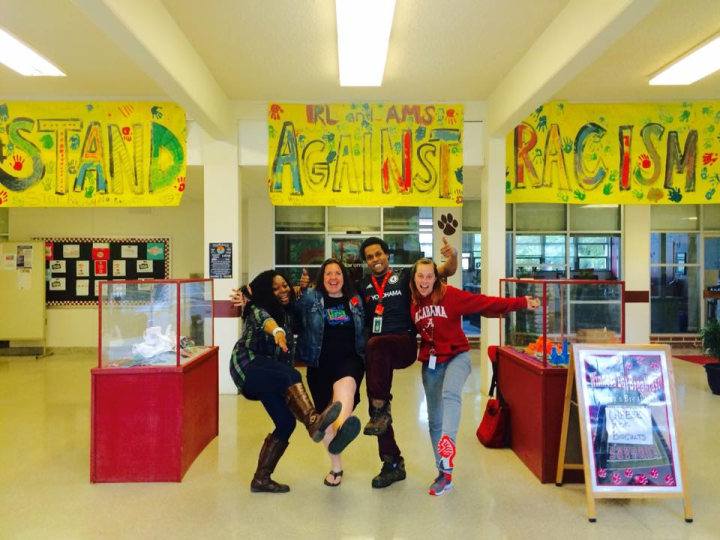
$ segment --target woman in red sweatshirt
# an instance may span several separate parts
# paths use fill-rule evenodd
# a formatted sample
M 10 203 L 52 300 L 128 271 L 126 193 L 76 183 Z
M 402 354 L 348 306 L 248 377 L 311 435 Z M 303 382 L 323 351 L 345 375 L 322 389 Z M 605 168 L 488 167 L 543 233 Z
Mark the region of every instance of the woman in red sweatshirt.
M 486 316 L 496 316 L 521 309 L 536 309 L 540 304 L 540 299 L 533 297 L 503 298 L 474 294 L 448 286 L 440 280 L 436 264 L 430 259 L 424 258 L 417 261 L 412 268 L 410 284 L 412 293 L 411 316 L 421 337 L 421 344 L 418 357 L 422 364 L 422 376 L 427 402 L 429 430 L 439 474 L 429 489 L 430 495 L 441 495 L 452 488 L 452 473 L 455 454 L 455 443 L 460 420 L 462 388 L 471 371 L 469 344 L 461 325 L 461 316 L 476 313 Z

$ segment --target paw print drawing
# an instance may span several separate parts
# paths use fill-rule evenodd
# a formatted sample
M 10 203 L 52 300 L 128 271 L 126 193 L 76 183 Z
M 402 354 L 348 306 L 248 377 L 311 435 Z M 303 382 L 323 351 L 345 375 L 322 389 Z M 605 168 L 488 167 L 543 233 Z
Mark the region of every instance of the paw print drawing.
M 280 118 L 280 113 L 283 113 L 284 111 L 281 106 L 277 104 L 273 104 L 270 108 L 270 115 L 271 119 L 275 120 L 279 120 Z
M 14 157 L 13 155 L 13 169 L 17 171 L 21 171 L 23 167 L 24 162 L 25 162 L 24 158 L 20 157 L 19 155 L 15 155 Z
M 450 212 L 446 215 L 442 215 L 438 221 L 438 226 L 443 233 L 449 236 L 453 235 L 456 231 L 459 224 L 457 220 L 453 216 Z

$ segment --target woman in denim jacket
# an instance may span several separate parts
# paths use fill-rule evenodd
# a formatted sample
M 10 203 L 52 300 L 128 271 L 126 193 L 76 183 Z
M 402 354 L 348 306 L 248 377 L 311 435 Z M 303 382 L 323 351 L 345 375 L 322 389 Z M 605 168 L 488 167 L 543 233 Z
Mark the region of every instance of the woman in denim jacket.
M 350 442 L 356 438 L 361 428 L 359 419 L 351 414 L 360 400 L 359 388 L 364 374 L 364 315 L 362 303 L 354 288 L 346 268 L 339 260 L 331 258 L 325 261 L 321 267 L 313 288 L 305 289 L 295 308 L 302 321 L 302 329 L 298 339 L 298 359 L 308 366 L 307 375 L 308 386 L 316 406 L 321 410 L 328 404 L 338 401 L 342 403 L 341 412 L 334 424 L 326 429 L 324 441 L 331 461 L 331 470 L 323 482 L 330 487 L 340 485 L 343 472 L 340 454 Z

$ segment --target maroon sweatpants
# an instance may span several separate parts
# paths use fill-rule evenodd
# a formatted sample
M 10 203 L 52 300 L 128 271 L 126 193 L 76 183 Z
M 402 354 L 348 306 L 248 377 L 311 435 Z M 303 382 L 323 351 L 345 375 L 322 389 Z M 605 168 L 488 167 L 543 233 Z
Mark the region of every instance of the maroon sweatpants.
M 372 399 L 383 400 L 392 400 L 391 388 L 394 370 L 407 368 L 414 363 L 417 357 L 417 343 L 415 338 L 407 332 L 396 334 L 391 334 L 372 337 L 368 340 L 365 353 L 366 369 L 367 376 L 366 381 L 370 411 L 372 411 Z M 395 440 L 394 431 L 391 424 L 383 435 L 378 436 L 379 454 L 381 459 L 385 456 L 390 456 L 396 459 L 400 456 L 400 450 Z

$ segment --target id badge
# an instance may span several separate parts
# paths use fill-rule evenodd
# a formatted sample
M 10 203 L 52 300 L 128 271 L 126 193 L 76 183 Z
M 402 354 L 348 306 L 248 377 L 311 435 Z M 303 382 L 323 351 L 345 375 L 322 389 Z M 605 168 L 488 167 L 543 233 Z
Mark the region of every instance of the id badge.
M 382 325 L 382 317 L 378 316 L 377 316 L 373 318 L 372 333 L 377 334 L 381 333 Z
M 434 370 L 436 366 L 436 361 L 437 359 L 435 355 L 433 354 L 432 353 L 429 357 L 428 368 L 432 370 Z

